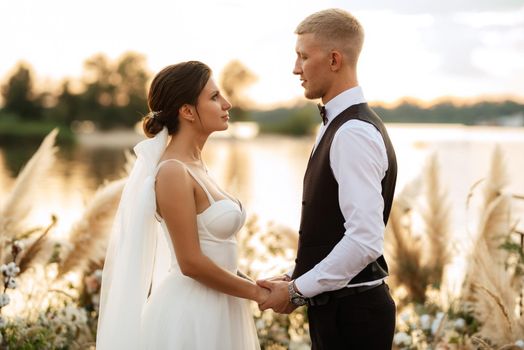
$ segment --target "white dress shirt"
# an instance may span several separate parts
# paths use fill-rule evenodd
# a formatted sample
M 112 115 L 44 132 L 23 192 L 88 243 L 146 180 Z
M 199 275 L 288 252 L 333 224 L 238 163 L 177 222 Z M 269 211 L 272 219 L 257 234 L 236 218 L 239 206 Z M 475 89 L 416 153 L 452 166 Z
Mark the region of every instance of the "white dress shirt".
M 384 229 L 383 216 L 384 203 L 381 193 L 381 182 L 388 168 L 388 162 L 385 144 L 379 132 L 372 124 L 356 119 L 352 119 L 343 124 L 336 132 L 330 150 L 330 163 L 333 174 L 339 186 L 339 205 L 345 220 L 344 226 L 346 230 L 344 236 L 327 256 L 312 269 L 295 280 L 296 287 L 305 297 L 312 297 L 321 293 L 347 287 L 379 284 L 384 279 L 349 285 L 349 281 L 368 265 L 383 254 Z M 366 102 L 361 87 L 357 86 L 339 94 L 325 105 L 328 123 L 321 126 L 315 145 L 315 149 L 333 119 L 350 106 Z

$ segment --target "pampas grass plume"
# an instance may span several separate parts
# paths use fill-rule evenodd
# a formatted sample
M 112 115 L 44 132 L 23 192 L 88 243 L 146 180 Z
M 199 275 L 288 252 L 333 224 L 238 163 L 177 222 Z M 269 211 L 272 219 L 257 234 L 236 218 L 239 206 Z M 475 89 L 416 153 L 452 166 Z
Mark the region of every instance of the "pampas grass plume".
M 121 179 L 109 183 L 98 190 L 87 206 L 82 216 L 73 226 L 70 235 L 71 248 L 62 259 L 59 268 L 59 277 L 73 270 L 78 270 L 85 271 L 90 262 L 97 263 L 103 260 L 106 251 L 107 239 L 111 224 L 117 208 L 126 179 Z

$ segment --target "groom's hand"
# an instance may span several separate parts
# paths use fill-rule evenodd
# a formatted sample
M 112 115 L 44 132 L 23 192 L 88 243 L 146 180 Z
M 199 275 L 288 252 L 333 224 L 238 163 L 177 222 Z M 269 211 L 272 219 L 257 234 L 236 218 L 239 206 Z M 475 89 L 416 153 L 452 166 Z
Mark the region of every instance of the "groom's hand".
M 296 307 L 290 303 L 289 298 L 288 286 L 290 282 L 282 280 L 257 280 L 257 284 L 262 287 L 269 289 L 271 293 L 268 298 L 265 302 L 259 305 L 260 310 L 265 310 L 270 308 L 279 313 L 285 313 L 287 314 L 293 311 Z

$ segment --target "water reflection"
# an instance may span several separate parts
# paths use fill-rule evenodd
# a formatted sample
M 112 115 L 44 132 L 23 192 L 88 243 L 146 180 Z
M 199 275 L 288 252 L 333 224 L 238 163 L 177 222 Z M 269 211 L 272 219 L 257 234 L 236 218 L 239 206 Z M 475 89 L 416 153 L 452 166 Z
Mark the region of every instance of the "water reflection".
M 311 137 L 298 139 L 274 136 L 266 136 L 251 140 L 225 140 L 221 139 L 211 140 L 204 154 L 204 159 L 217 181 L 221 183 L 227 191 L 236 195 L 246 206 L 251 214 L 255 213 L 262 221 L 273 221 L 295 227 L 298 221 L 302 182 L 301 177 L 305 169 L 312 141 Z
M 257 214 L 262 221 L 272 221 L 296 229 L 299 223 L 302 179 L 315 137 L 296 138 L 277 136 L 262 136 L 249 140 L 243 139 L 211 138 L 203 154 L 204 160 L 217 181 L 228 191 L 241 199 L 250 214 Z M 496 144 L 500 144 L 508 161 L 507 165 L 510 176 L 508 189 L 513 193 L 524 194 L 524 177 L 520 176 L 524 170 L 524 129 L 478 128 L 452 126 L 444 127 L 389 125 L 390 134 L 396 149 L 399 167 L 398 180 L 398 190 L 419 174 L 429 154 L 436 151 L 440 160 L 442 181 L 449 191 L 453 215 L 453 229 L 459 236 L 465 231 L 466 215 L 465 202 L 471 185 L 487 175 L 491 154 Z M 91 140 L 77 145 L 60 147 L 56 164 L 45 181 L 39 188 L 39 193 L 35 193 L 35 219 L 42 223 L 48 222 L 50 213 L 57 214 L 63 226 L 77 218 L 85 202 L 104 181 L 121 178 L 125 163 L 124 151 L 129 149 L 141 138 L 135 135 L 126 143 L 110 144 Z M 37 148 L 14 146 L 0 148 L 0 200 L 12 185 L 14 176 Z

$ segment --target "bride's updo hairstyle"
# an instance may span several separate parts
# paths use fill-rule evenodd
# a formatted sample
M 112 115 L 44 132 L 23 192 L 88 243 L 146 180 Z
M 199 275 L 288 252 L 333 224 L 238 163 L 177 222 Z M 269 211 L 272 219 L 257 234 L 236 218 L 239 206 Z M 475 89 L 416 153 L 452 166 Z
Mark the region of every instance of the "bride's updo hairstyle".
M 153 137 L 165 127 L 167 127 L 169 135 L 174 134 L 179 130 L 180 121 L 178 117 L 179 109 L 185 104 L 196 106 L 199 95 L 208 81 L 212 73 L 210 68 L 204 63 L 197 61 L 188 61 L 168 66 L 161 70 L 154 78 L 151 84 L 148 96 L 148 106 L 150 111 L 143 119 L 142 124 L 144 132 L 147 137 Z

